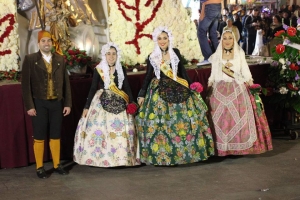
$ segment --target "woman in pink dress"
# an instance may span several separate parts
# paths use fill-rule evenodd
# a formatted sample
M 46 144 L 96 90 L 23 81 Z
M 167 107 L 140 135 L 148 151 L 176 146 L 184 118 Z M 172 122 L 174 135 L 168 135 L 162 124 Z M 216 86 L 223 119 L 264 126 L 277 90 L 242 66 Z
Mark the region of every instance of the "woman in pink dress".
M 210 77 L 208 81 L 208 85 L 211 90 L 211 95 L 207 98 L 209 99 L 210 115 L 215 138 L 217 154 L 218 156 L 235 155 L 258 154 L 265 152 L 272 149 L 271 135 L 267 121 L 263 110 L 258 108 L 255 103 L 254 97 L 251 95 L 249 87 L 253 84 L 252 76 L 245 58 L 245 52 L 239 47 L 232 31 L 227 30 L 222 33 L 221 41 L 215 53 L 211 56 L 209 60 L 212 64 L 212 69 Z

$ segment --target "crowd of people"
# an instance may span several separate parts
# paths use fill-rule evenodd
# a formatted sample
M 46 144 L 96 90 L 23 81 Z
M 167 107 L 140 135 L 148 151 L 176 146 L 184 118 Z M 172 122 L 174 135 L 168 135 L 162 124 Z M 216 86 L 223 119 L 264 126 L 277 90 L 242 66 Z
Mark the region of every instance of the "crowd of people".
M 296 27 L 297 25 L 297 20 L 300 16 L 300 6 L 296 5 L 285 7 L 283 6 L 280 11 L 277 12 L 276 10 L 271 13 L 268 9 L 264 10 L 260 7 L 243 8 L 241 7 L 237 10 L 230 12 L 228 8 L 221 9 L 219 5 L 217 14 L 214 18 L 210 17 L 211 13 L 210 7 L 216 6 L 220 3 L 215 0 L 209 0 L 202 3 L 202 8 L 200 11 L 200 18 L 196 22 L 200 46 L 204 56 L 204 60 L 201 64 L 208 64 L 208 58 L 216 49 L 217 37 L 220 42 L 220 37 L 224 30 L 232 30 L 238 43 L 247 55 L 251 55 L 270 56 L 270 49 L 278 44 L 278 40 L 274 39 L 274 34 L 280 30 L 284 30 L 284 25 Z M 210 41 L 210 49 L 207 50 L 208 46 L 204 40 Z M 210 23 L 206 23 L 208 19 Z
M 157 27 L 152 35 L 155 46 L 147 61 L 147 69 L 143 84 L 138 95 L 137 104 L 133 98 L 125 70 L 121 64 L 121 51 L 115 43 L 109 43 L 103 46 L 101 52 L 102 60 L 94 70 L 92 83 L 82 115 L 77 127 L 74 140 L 74 160 L 77 164 L 99 167 L 136 166 L 142 163 L 154 165 L 172 166 L 182 164 L 192 163 L 206 160 L 211 156 L 259 154 L 272 149 L 271 135 L 266 118 L 258 118 L 254 98 L 249 91 L 249 87 L 253 84 L 251 73 L 245 59 L 245 55 L 235 38 L 235 31 L 224 29 L 220 39 L 220 44 L 209 59 L 212 64 L 212 72 L 208 83 L 210 94 L 205 102 L 199 93 L 204 89 L 201 84 L 190 80 L 183 65 L 182 57 L 179 50 L 173 47 L 173 37 L 171 31 L 166 27 Z M 34 152 L 36 160 L 36 173 L 39 178 L 45 178 L 49 177 L 43 165 L 44 142 L 50 129 L 50 146 L 53 159 L 54 171 L 62 175 L 69 174 L 60 163 L 60 132 L 62 117 L 68 115 L 71 110 L 70 85 L 64 62 L 63 57 L 56 53 L 51 53 L 52 41 L 51 34 L 46 31 L 41 31 L 38 38 L 39 52 L 25 56 L 23 67 L 22 89 L 24 100 L 28 115 L 32 116 L 34 133 Z M 264 115 L 263 109 L 259 116 Z

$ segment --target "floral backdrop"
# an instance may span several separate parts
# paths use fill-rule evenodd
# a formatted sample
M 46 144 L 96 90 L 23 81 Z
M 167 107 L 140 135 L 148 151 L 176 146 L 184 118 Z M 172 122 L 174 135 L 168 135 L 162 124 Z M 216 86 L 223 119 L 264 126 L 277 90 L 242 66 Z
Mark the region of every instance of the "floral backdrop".
M 110 13 L 108 22 L 110 26 L 109 27 L 110 40 L 118 44 L 123 53 L 122 58 L 124 63 L 131 65 L 138 63 L 145 63 L 146 58 L 152 51 L 154 47 L 154 43 L 151 38 L 152 33 L 155 28 L 159 26 L 167 26 L 172 31 L 174 38 L 174 47 L 178 48 L 183 56 L 188 60 L 197 59 L 204 60 L 200 49 L 195 25 L 188 15 L 187 11 L 182 4 L 180 0 L 170 0 L 166 1 L 162 0 L 111 0 L 109 3 Z
M 15 1 L 9 0 L 1 0 L 0 5 L 0 79 L 14 79 L 17 71 L 19 71 L 19 67 L 18 63 L 19 57 L 18 53 L 19 49 L 18 38 L 18 25 L 16 22 L 16 5 Z

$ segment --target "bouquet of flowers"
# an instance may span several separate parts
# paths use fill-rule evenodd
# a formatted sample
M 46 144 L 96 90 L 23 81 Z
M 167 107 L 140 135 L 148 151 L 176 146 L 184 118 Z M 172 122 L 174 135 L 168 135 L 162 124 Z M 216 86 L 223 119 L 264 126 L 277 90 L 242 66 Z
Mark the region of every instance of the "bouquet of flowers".
M 282 108 L 292 108 L 299 112 L 300 112 L 300 76 L 299 78 L 300 70 L 300 19 L 298 19 L 298 30 L 294 27 L 290 27 L 286 25 L 283 26 L 285 30 L 278 31 L 275 35 L 276 37 L 280 37 L 283 39 L 283 43 L 278 45 L 272 49 L 273 57 L 273 61 L 270 66 L 268 81 L 269 79 L 269 86 L 268 90 L 273 89 L 270 102 Z
M 70 69 L 76 66 L 81 67 L 88 66 L 92 63 L 92 59 L 91 57 L 87 55 L 85 50 L 80 50 L 74 47 L 73 49 L 70 49 L 66 51 L 63 51 L 63 54 L 65 61 L 67 69 Z
M 190 85 L 190 89 L 195 91 L 199 93 L 200 93 L 203 91 L 203 87 L 202 84 L 198 82 L 195 82 Z
M 251 84 L 253 85 L 249 86 L 250 91 L 252 95 L 259 94 L 260 93 L 262 89 L 261 85 L 257 84 Z
M 127 114 L 129 114 L 133 115 L 137 112 L 138 108 L 138 105 L 135 103 L 130 103 L 129 105 L 128 103 L 126 110 Z

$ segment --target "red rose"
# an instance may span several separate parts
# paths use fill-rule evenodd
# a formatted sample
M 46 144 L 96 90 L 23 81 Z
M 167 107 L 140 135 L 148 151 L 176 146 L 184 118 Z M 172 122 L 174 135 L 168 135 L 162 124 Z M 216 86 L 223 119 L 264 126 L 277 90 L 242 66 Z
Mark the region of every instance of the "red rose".
M 287 30 L 287 34 L 290 36 L 295 36 L 297 32 L 296 28 L 294 27 L 289 27 Z
M 299 65 L 298 67 L 295 63 L 291 63 L 291 65 L 289 66 L 291 70 L 295 70 L 295 71 L 299 70 Z
M 132 115 L 133 114 L 137 111 L 137 105 L 135 103 L 131 103 L 127 105 L 126 111 L 127 113 Z
M 285 50 L 285 46 L 282 44 L 278 44 L 276 47 L 276 51 L 278 54 L 282 54 Z

